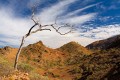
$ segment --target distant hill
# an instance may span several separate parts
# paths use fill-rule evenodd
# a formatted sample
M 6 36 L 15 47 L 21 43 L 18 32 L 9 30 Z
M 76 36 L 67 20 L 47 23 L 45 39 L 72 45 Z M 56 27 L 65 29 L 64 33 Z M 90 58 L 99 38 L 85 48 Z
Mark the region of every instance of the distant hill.
M 79 54 L 87 55 L 91 54 L 91 51 L 90 51 L 86 48 L 82 46 L 76 42 L 72 41 L 73 42 L 68 42 L 70 43 L 65 44 L 59 48 L 57 49 L 59 50 L 66 53 L 74 54 L 78 54 L 81 55 Z
M 13 48 L 14 50 L 14 48 L 7 46 L 6 47 L 0 48 L 0 53 L 3 54 L 8 54 Z
M 116 48 L 120 48 L 120 35 L 115 36 L 111 37 L 110 38 L 98 41 L 96 41 L 86 46 L 86 48 L 91 49 L 105 49 Z

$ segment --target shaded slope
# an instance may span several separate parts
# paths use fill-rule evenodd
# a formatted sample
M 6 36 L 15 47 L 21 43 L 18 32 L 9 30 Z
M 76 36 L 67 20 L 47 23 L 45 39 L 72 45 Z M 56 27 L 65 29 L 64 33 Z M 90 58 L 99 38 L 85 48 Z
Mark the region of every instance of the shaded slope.
M 73 41 L 71 42 L 70 42 L 57 49 L 58 50 L 63 52 L 69 56 L 66 57 L 65 64 L 70 65 L 78 64 L 82 61 L 80 60 L 85 56 L 87 56 L 93 53 L 89 50 L 88 50 L 84 47 L 77 43 Z
M 120 63 L 116 63 L 116 64 L 104 77 L 100 80 L 104 79 L 113 80 L 120 80 Z
M 98 41 L 96 41 L 86 46 L 88 49 L 105 49 L 116 48 L 120 48 L 120 35 L 119 35 L 106 39 Z
M 120 80 L 120 76 L 119 78 L 120 74 L 119 75 L 120 71 L 120 65 L 119 67 L 120 61 L 120 53 L 118 49 L 109 49 L 111 50 L 104 51 L 100 51 L 96 52 L 91 55 L 85 56 L 81 58 L 79 63 L 77 64 L 79 65 L 73 64 L 77 66 L 76 67 L 71 69 L 70 73 L 74 75 L 77 75 L 75 79 L 73 80 Z

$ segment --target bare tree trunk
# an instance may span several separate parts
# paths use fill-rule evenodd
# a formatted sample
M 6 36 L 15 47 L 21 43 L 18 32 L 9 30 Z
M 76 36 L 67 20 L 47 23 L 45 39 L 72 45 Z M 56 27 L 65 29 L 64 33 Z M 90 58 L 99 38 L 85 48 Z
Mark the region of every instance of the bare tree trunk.
M 65 26 L 61 26 L 57 28 L 54 26 L 57 25 L 55 20 L 55 24 L 46 25 L 42 25 L 35 20 L 34 17 L 34 12 L 33 10 L 32 18 L 31 18 L 35 24 L 29 29 L 28 33 L 24 36 L 23 36 L 20 46 L 16 55 L 14 66 L 14 70 L 17 70 L 17 67 L 19 56 L 21 52 L 24 42 L 25 38 L 26 38 L 32 34 L 37 32 L 40 31 L 47 30 L 51 31 L 51 29 L 45 27 L 50 26 L 54 29 L 55 29 L 55 31 L 61 35 L 64 35 L 69 33 L 73 30 L 73 26 L 71 26 L 67 24 L 63 25 Z M 71 27 L 71 30 L 65 33 L 62 33 L 58 31 L 63 27 Z M 36 26 L 40 26 L 38 27 L 40 28 L 34 31 L 31 30 Z
M 34 24 L 29 30 L 27 34 L 24 36 L 23 36 L 20 46 L 16 55 L 14 66 L 14 70 L 17 70 L 17 65 L 19 57 L 20 54 L 24 43 L 25 38 L 27 38 L 31 33 L 31 30 L 38 24 Z M 34 32 L 35 31 L 32 32 L 33 34 Z
M 20 53 L 22 49 L 22 47 L 24 43 L 24 38 L 26 37 L 23 36 L 21 44 L 16 55 L 14 66 L 14 70 L 17 70 L 17 65 Z

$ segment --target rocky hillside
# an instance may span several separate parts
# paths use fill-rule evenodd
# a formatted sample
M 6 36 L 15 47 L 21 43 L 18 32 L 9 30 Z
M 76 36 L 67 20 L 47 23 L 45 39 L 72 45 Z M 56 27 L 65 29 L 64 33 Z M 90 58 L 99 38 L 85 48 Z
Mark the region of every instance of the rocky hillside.
M 15 55 L 18 49 L 9 47 L 0 48 L 0 79 L 7 80 L 5 79 L 10 79 L 14 80 L 15 78 L 13 77 L 17 77 L 21 78 L 25 73 L 26 78 L 32 80 L 120 80 L 120 52 L 119 39 L 120 38 L 115 36 L 114 39 L 110 38 L 108 38 L 109 40 L 105 39 L 107 40 L 96 41 L 99 43 L 99 42 L 103 43 L 104 42 L 106 44 L 111 40 L 109 48 L 107 45 L 107 50 L 105 46 L 104 48 L 106 49 L 100 48 L 104 46 L 103 45 L 96 47 L 100 49 L 95 51 L 92 49 L 96 49 L 94 46 L 88 48 L 93 50 L 91 51 L 86 48 L 75 42 L 70 42 L 64 45 L 57 49 L 52 49 L 47 47 L 40 41 L 36 43 L 32 44 L 29 45 L 23 48 L 19 59 L 18 70 L 21 71 L 17 73 L 19 74 L 14 74 L 13 70 L 13 66 L 15 57 Z M 4 75 L 5 77 L 2 76 Z M 26 75 L 27 73 L 27 77 Z
M 68 42 L 70 43 L 65 44 L 56 50 L 60 50 L 59 51 L 63 52 L 68 55 L 66 58 L 65 63 L 70 65 L 79 63 L 84 56 L 88 56 L 88 55 L 92 54 L 92 52 L 86 48 L 77 43 L 73 41 L 72 42 Z
M 73 41 L 71 42 L 70 42 L 66 44 L 65 44 L 59 48 L 57 49 L 59 50 L 66 53 L 71 54 L 76 54 L 83 55 L 81 54 L 85 55 L 88 55 L 92 53 L 91 51 L 87 50 L 88 49 L 79 44 Z
M 64 60 L 67 55 L 66 55 L 62 52 L 46 47 L 41 41 L 38 42 L 34 44 L 31 44 L 26 47 L 24 47 L 21 53 L 21 57 L 26 57 L 26 61 L 31 62 L 38 64 L 39 67 L 46 68 L 50 68 L 57 65 L 62 65 L 64 61 Z
M 88 49 L 104 49 L 117 48 L 118 47 L 119 49 L 120 45 L 120 35 L 116 35 L 118 36 L 110 37 L 110 38 L 98 41 L 96 41 L 86 46 Z

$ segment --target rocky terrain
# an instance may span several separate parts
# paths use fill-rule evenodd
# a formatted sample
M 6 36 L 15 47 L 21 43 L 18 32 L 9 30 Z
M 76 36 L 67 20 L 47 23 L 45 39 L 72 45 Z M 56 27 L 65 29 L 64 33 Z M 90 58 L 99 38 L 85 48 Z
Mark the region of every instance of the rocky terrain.
M 21 53 L 20 56 L 18 66 L 18 71 L 16 72 L 14 72 L 13 67 L 15 56 L 18 49 L 7 46 L 7 47 L 0 48 L 0 79 L 5 80 L 120 80 L 120 36 L 118 35 L 107 39 L 94 42 L 87 46 L 86 47 L 86 48 L 77 43 L 73 41 L 68 43 L 64 45 L 59 48 L 55 49 L 50 49 L 52 48 L 47 47 L 40 41 L 36 43 L 32 44 L 29 45 L 23 48 Z
M 116 48 L 114 47 L 118 48 L 116 47 L 120 48 L 120 44 L 119 46 L 120 42 L 120 35 L 117 35 L 103 40 L 96 41 L 86 46 L 87 48 L 92 49 L 103 49 L 101 50 L 105 49 Z

